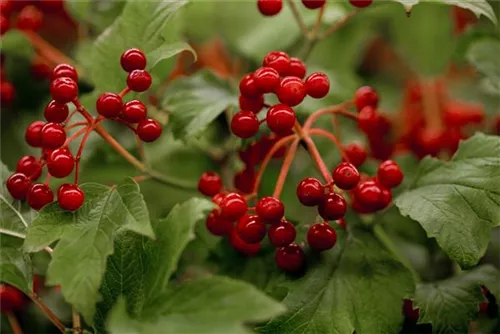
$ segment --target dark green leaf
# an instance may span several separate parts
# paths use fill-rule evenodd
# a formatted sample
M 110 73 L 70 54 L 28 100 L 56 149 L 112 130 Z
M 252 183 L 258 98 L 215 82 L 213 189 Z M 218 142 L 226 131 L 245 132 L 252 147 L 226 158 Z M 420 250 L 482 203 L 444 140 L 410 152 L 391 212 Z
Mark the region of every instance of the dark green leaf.
M 33 58 L 34 54 L 34 49 L 29 39 L 19 30 L 12 29 L 3 35 L 1 39 L 2 50 L 2 54 L 9 56 L 17 57 L 25 59 L 29 61 Z
M 2 244 L 0 251 L 0 280 L 5 283 L 12 285 L 27 294 L 29 294 L 32 288 L 32 282 L 33 282 L 31 270 L 31 261 L 28 255 L 23 253 L 20 249 L 5 246 Z
M 486 76 L 487 84 L 497 95 L 500 95 L 500 66 L 497 55 L 500 54 L 500 41 L 493 39 L 483 39 L 476 42 L 471 45 L 467 53 L 467 60 L 476 67 L 482 74 Z
M 28 221 L 22 214 L 19 209 L 20 205 L 20 202 L 12 199 L 5 186 L 5 183 L 8 177 L 12 174 L 4 164 L 0 160 L 0 184 L 1 182 L 0 191 L 0 233 L 6 234 L 12 236 L 25 239 L 26 229 L 28 226 Z

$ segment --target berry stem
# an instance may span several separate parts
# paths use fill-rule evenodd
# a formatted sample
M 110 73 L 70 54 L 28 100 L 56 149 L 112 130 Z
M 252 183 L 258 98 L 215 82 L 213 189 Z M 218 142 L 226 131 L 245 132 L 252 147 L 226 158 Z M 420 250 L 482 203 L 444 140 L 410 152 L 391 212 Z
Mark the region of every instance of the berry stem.
M 329 28 L 322 33 L 318 35 L 318 39 L 323 39 L 328 37 L 336 31 L 343 26 L 358 13 L 358 10 L 353 10 L 338 21 Z
M 81 113 L 87 121 L 91 124 L 93 123 L 93 118 L 87 110 L 83 107 L 78 99 L 76 99 L 71 102 L 75 105 L 75 106 L 77 109 L 77 111 Z
M 82 126 L 87 126 L 90 124 L 86 121 L 80 121 L 82 122 L 77 122 L 72 124 L 65 127 L 65 130 L 68 131 L 74 128 Z
M 311 32 L 312 39 L 316 39 L 318 32 L 322 22 L 326 7 L 328 4 L 328 2 L 325 2 L 323 6 L 320 7 L 316 21 L 316 22 Z
M 121 123 L 127 127 L 133 132 L 136 133 L 136 129 L 127 122 L 124 120 L 119 118 L 115 118 L 114 120 L 120 123 Z
M 139 156 L 141 161 L 146 164 L 146 155 L 144 150 L 144 146 L 143 143 L 137 135 L 136 137 L 136 145 Z
M 66 140 L 65 145 L 64 143 L 63 147 L 67 147 L 71 142 L 79 136 L 87 131 L 88 127 L 87 127 L 80 129 L 69 137 Z
M 63 324 L 57 317 L 43 302 L 34 292 L 30 292 L 29 295 L 30 299 L 35 303 L 48 318 L 60 331 L 61 333 L 65 333 L 65 327 Z
M 66 126 L 66 124 L 68 124 L 76 113 L 78 112 L 78 109 L 76 109 L 72 111 L 67 118 L 63 123 L 61 123 L 62 126 Z
M 48 172 L 44 183 L 47 185 L 49 185 L 50 180 L 51 176 L 50 172 L 49 174 Z
M 7 312 L 6 313 L 7 317 L 13 334 L 21 334 L 23 333 L 20 325 L 16 317 L 13 312 L 9 311 Z
M 288 3 L 293 15 L 303 34 L 306 39 L 309 39 L 309 31 L 298 10 L 293 0 L 287 0 L 287 4 Z
M 82 153 L 86 143 L 90 135 L 95 128 L 102 119 L 100 115 L 99 117 L 97 117 L 94 123 L 86 129 L 86 132 L 80 143 L 80 145 L 77 154 L 75 158 L 75 179 L 74 184 L 77 185 L 78 183 L 79 175 L 79 171 L 81 156 Z
M 345 109 L 353 103 L 350 101 L 341 104 L 322 109 L 320 109 L 309 116 L 304 125 L 304 130 L 310 129 L 314 122 L 320 117 L 324 115 L 331 114 L 335 115 L 336 114 L 345 116 L 354 120 L 357 120 L 358 116 Z
M 423 80 L 421 85 L 422 91 L 423 111 L 426 124 L 429 129 L 436 130 L 442 130 L 441 109 L 439 103 L 439 99 L 436 85 L 435 81 L 431 80 L 427 81 Z
M 127 87 L 123 89 L 118 95 L 122 98 L 128 93 L 130 92 L 130 88 L 128 87 Z
M 76 334 L 82 334 L 82 329 L 80 316 L 78 312 L 76 311 L 74 307 L 72 309 L 73 333 Z
M 345 161 L 348 161 L 348 158 L 340 142 L 336 136 L 322 129 L 316 128 L 314 128 L 307 131 L 307 134 L 315 135 L 319 135 L 325 137 L 331 141 L 336 145 Z
M 290 146 L 287 152 L 277 180 L 275 189 L 273 193 L 273 197 L 279 198 L 282 190 L 291 165 L 297 151 L 298 146 L 300 142 L 300 138 L 296 137 Z

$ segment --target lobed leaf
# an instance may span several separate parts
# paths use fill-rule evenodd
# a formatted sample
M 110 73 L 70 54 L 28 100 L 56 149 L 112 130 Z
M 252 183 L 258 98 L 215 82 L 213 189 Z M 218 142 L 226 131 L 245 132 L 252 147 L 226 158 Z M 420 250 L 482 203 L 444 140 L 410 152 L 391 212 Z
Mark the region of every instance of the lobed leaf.
M 28 255 L 23 253 L 20 249 L 13 247 L 5 246 L 2 244 L 0 251 L 0 280 L 13 286 L 24 292 L 25 294 L 29 294 L 32 288 L 32 281 L 33 283 L 32 274 L 31 261 Z
M 470 46 L 466 56 L 469 62 L 473 65 L 486 77 L 488 85 L 493 88 L 493 91 L 500 95 L 500 65 L 498 61 L 497 55 L 500 54 L 500 41 L 493 39 L 481 39 Z

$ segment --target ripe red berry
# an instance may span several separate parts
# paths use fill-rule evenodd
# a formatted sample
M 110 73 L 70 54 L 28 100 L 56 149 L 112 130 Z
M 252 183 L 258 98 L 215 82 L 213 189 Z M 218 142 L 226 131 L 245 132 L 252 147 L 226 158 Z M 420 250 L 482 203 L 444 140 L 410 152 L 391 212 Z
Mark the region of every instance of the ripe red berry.
M 280 51 L 272 51 L 267 54 L 264 58 L 263 62 L 263 66 L 272 68 L 276 70 L 282 76 L 291 74 L 286 74 L 290 71 L 291 59 L 287 53 Z
M 217 210 L 213 210 L 208 216 L 206 220 L 206 226 L 210 233 L 217 236 L 222 236 L 229 235 L 233 228 L 233 222 L 224 219 L 219 216 Z
M 13 198 L 19 200 L 25 200 L 28 190 L 31 185 L 31 180 L 24 174 L 20 173 L 16 173 L 7 178 L 6 185 L 7 189 Z
M 76 70 L 72 65 L 66 64 L 58 64 L 52 71 L 51 80 L 55 80 L 55 79 L 64 77 L 68 77 L 72 79 L 76 82 L 78 82 L 78 75 Z
M 14 287 L 6 284 L 0 284 L 0 301 L 1 299 L 0 307 L 0 311 L 3 313 L 11 312 L 15 312 L 23 309 L 25 302 L 25 298 L 22 292 Z
M 59 187 L 57 195 L 59 204 L 62 209 L 68 211 L 75 211 L 79 209 L 83 205 L 85 197 L 84 193 L 77 185 L 69 184 L 64 184 Z
M 346 222 L 344 218 L 341 218 L 337 220 L 337 224 L 340 225 L 338 226 L 345 230 L 347 226 Z
M 304 265 L 305 259 L 304 252 L 301 247 L 296 244 L 291 244 L 286 246 L 285 246 L 278 249 L 275 255 L 275 261 L 278 267 L 283 270 L 287 272 L 296 272 L 302 269 Z
M 260 219 L 261 218 L 263 222 L 268 223 L 274 223 L 280 221 L 284 214 L 285 209 L 283 202 L 274 197 L 268 196 L 260 199 L 256 206 L 256 212 Z
M 306 90 L 308 95 L 312 97 L 317 99 L 322 98 L 328 94 L 330 87 L 330 83 L 328 78 L 326 74 L 321 72 L 313 73 L 306 78 L 305 83 Z
M 63 178 L 71 174 L 73 170 L 75 162 L 73 156 L 70 151 L 66 148 L 58 148 L 53 151 L 49 156 L 47 160 L 47 165 L 49 173 L 53 176 L 57 178 Z
M 381 185 L 388 188 L 392 188 L 396 187 L 402 183 L 404 176 L 402 171 L 397 163 L 391 160 L 386 160 L 379 165 L 377 173 L 377 178 Z
M 67 105 L 58 103 L 54 100 L 52 100 L 45 108 L 44 113 L 45 119 L 49 122 L 61 123 L 65 121 L 67 118 L 69 114 L 69 109 Z
M 358 111 L 360 111 L 364 108 L 368 106 L 373 107 L 371 108 L 376 109 L 378 107 L 378 103 L 379 101 L 377 92 L 371 87 L 369 86 L 363 86 L 358 89 L 355 94 L 354 101 L 356 105 Z
M 403 315 L 411 322 L 415 323 L 418 321 L 419 317 L 419 310 L 418 308 L 414 308 L 413 305 L 412 301 L 408 299 L 404 299 L 403 302 Z
M 257 254 L 260 250 L 261 246 L 261 243 L 256 243 L 252 244 L 248 243 L 241 239 L 239 235 L 236 230 L 237 229 L 233 229 L 230 236 L 230 240 L 229 240 L 232 247 L 239 252 L 244 254 L 248 256 L 253 256 Z
M 15 89 L 12 83 L 4 80 L 0 82 L 0 100 L 3 106 L 4 105 L 10 105 L 14 101 L 15 93 Z
M 39 29 L 42 24 L 44 15 L 39 9 L 35 7 L 30 5 L 23 8 L 17 17 L 16 27 L 21 30 L 30 30 L 34 31 Z
M 32 75 L 35 79 L 42 80 L 44 80 L 50 77 L 52 71 L 50 66 L 45 63 L 46 62 L 39 61 L 35 61 L 30 64 L 30 71 Z
M 294 77 L 286 77 L 281 80 L 279 87 L 276 92 L 278 98 L 280 102 L 289 106 L 295 106 L 301 103 L 304 99 L 307 93 L 306 87 L 300 78 Z
M 220 206 L 220 204 L 225 197 L 227 195 L 223 193 L 219 193 L 212 197 L 212 202 L 217 205 Z
M 283 5 L 282 0 L 257 0 L 257 5 L 259 10 L 263 15 L 268 16 L 273 16 L 278 14 L 282 9 Z
M 64 10 L 64 0 L 38 0 L 38 4 L 39 6 L 47 11 L 52 12 L 60 10 Z
M 120 117 L 124 120 L 130 123 L 137 123 L 147 117 L 147 108 L 141 101 L 137 100 L 133 100 L 126 103 L 123 107 L 121 111 Z
M 306 65 L 301 59 L 293 57 L 291 58 L 290 59 L 290 64 L 288 70 L 283 75 L 295 77 L 302 79 L 305 77 L 306 73 Z
M 244 197 L 239 194 L 235 193 L 228 193 L 222 200 L 219 205 L 221 210 L 220 214 L 222 218 L 232 221 L 236 221 L 246 213 L 247 209 L 247 203 Z
M 254 113 L 250 111 L 240 111 L 233 116 L 231 123 L 231 129 L 233 133 L 237 136 L 241 138 L 249 138 L 257 134 L 259 127 L 259 121 Z
M 314 178 L 306 178 L 299 183 L 296 193 L 299 200 L 304 206 L 316 206 L 323 202 L 324 198 L 324 189 L 321 183 L 318 179 Z
M 262 93 L 268 93 L 273 92 L 277 88 L 280 83 L 280 76 L 278 72 L 274 68 L 268 67 L 261 67 L 254 72 L 254 79 L 256 88 Z
M 318 208 L 318 212 L 322 218 L 328 221 L 332 220 L 336 220 L 343 217 L 347 210 L 347 204 L 343 196 L 337 193 L 332 192 L 325 195 L 324 200 L 319 204 Z
M 360 176 L 359 172 L 356 167 L 352 164 L 348 162 L 342 162 L 333 170 L 332 176 L 336 186 L 341 189 L 346 190 L 350 190 L 356 187 L 360 180 Z
M 251 99 L 255 99 L 262 95 L 262 94 L 257 88 L 255 84 L 254 75 L 254 73 L 250 73 L 248 74 L 242 78 L 239 84 L 240 93 L 244 96 Z
M 247 194 L 253 193 L 256 176 L 255 170 L 252 166 L 248 166 L 234 175 L 233 183 L 235 188 L 242 193 Z
M 326 2 L 326 0 L 302 0 L 303 5 L 307 8 L 310 9 L 317 9 L 322 7 Z
M 96 102 L 96 109 L 99 114 L 107 118 L 114 118 L 118 116 L 122 110 L 123 104 L 122 98 L 118 94 L 112 93 L 102 93 L 98 98 Z
M 290 244 L 295 241 L 296 235 L 296 230 L 294 226 L 290 222 L 286 221 L 279 221 L 281 222 L 274 223 L 269 227 L 268 232 L 268 237 L 271 244 L 276 247 L 281 247 L 286 246 Z
M 25 175 L 32 180 L 35 180 L 39 178 L 42 172 L 42 168 L 41 165 L 37 159 L 33 156 L 24 156 L 17 162 L 16 169 L 16 173 L 21 173 Z
M 260 219 L 258 216 L 254 215 L 244 214 L 238 221 L 236 225 L 236 230 L 240 238 L 247 243 L 253 244 L 261 242 L 264 238 L 266 234 L 266 227 L 264 223 Z
M 353 194 L 355 199 L 360 206 L 364 206 L 366 210 L 371 211 L 375 211 L 383 208 L 388 205 L 387 200 L 390 202 L 390 192 L 385 191 L 386 189 L 380 186 L 380 184 L 376 180 L 370 179 L 369 180 L 361 181 L 355 189 Z
M 65 144 L 66 137 L 66 133 L 64 129 L 59 123 L 49 122 L 42 127 L 41 132 L 41 146 L 45 148 L 55 149 L 60 147 Z
M 27 201 L 31 208 L 35 210 L 39 210 L 48 204 L 53 203 L 54 195 L 52 191 L 47 185 L 43 184 L 33 184 L 29 189 L 27 195 Z
M 130 90 L 137 92 L 143 92 L 149 89 L 152 83 L 152 78 L 148 71 L 142 70 L 132 70 L 134 71 L 130 72 L 127 78 L 127 85 Z
M 68 77 L 59 77 L 52 81 L 50 88 L 50 92 L 53 99 L 57 102 L 63 104 L 73 101 L 78 95 L 78 86 L 74 80 Z
M 2 35 L 6 33 L 10 28 L 10 25 L 9 18 L 3 14 L 5 14 L 3 11 L 1 16 L 0 14 L 0 35 Z
M 363 8 L 367 7 L 372 4 L 373 0 L 349 0 L 352 6 L 359 8 Z
M 292 108 L 285 104 L 278 104 L 269 108 L 266 119 L 267 124 L 269 129 L 273 132 L 279 135 L 286 135 L 292 130 L 295 123 L 296 119 L 295 113 Z
M 144 119 L 139 122 L 137 127 L 136 132 L 140 139 L 145 142 L 150 142 L 154 141 L 160 137 L 162 133 L 162 128 L 159 122 L 153 119 Z
M 41 139 L 41 131 L 46 122 L 41 121 L 34 121 L 28 126 L 26 131 L 25 134 L 25 139 L 28 144 L 33 147 L 40 147 L 42 146 Z
M 312 250 L 318 251 L 322 251 L 330 249 L 334 247 L 337 238 L 335 229 L 331 227 L 328 223 L 321 223 L 319 224 L 315 224 L 310 227 L 307 234 L 307 241 Z
M 359 112 L 358 119 L 358 126 L 365 134 L 374 136 L 378 135 L 378 116 L 376 110 L 370 106 L 366 106 Z
M 344 152 L 347 157 L 348 161 L 354 165 L 355 167 L 359 167 L 364 163 L 366 159 L 368 154 L 364 147 L 359 144 L 353 143 L 350 144 L 344 147 Z
M 127 50 L 121 55 L 120 62 L 122 68 L 127 72 L 131 72 L 135 70 L 144 70 L 146 66 L 147 62 L 146 57 L 142 51 L 136 48 L 132 48 Z
M 218 194 L 222 189 L 223 184 L 220 175 L 214 172 L 204 172 L 200 178 L 198 184 L 198 190 L 204 195 L 212 197 Z
M 240 95 L 239 98 L 239 106 L 241 110 L 246 110 L 254 112 L 252 113 L 257 113 L 263 108 L 264 104 L 264 96 L 262 95 L 256 98 L 248 98 L 244 95 Z

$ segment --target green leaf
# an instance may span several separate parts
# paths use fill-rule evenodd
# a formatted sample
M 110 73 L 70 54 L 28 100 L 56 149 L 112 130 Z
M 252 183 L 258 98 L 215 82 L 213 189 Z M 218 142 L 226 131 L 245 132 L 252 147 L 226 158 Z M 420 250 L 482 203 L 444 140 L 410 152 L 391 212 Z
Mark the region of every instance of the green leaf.
M 0 233 L 23 239 L 26 237 L 26 229 L 28 226 L 28 222 L 19 210 L 20 202 L 13 199 L 8 192 L 5 185 L 6 180 L 12 173 L 0 160 L 0 184 L 1 182 L 0 191 Z
M 17 57 L 25 59 L 29 61 L 33 58 L 34 54 L 34 49 L 30 41 L 22 32 L 18 30 L 12 29 L 3 35 L 1 39 L 2 50 L 2 54 L 9 56 Z
M 128 179 L 118 185 L 110 188 L 102 185 L 89 183 L 81 185 L 86 197 L 86 202 L 77 212 L 73 213 L 62 211 L 57 203 L 46 206 L 39 214 L 30 227 L 24 245 L 25 250 L 29 252 L 36 252 L 58 240 L 57 244 L 54 249 L 47 273 L 47 284 L 52 285 L 60 284 L 65 299 L 84 315 L 86 321 L 91 322 L 95 309 L 95 305 L 101 298 L 98 290 L 104 274 L 107 257 L 113 253 L 113 239 L 116 232 L 128 230 L 150 237 L 155 237 L 150 224 L 149 215 L 138 186 L 132 179 Z
M 395 203 L 403 215 L 407 215 L 421 224 L 429 237 L 434 237 L 445 252 L 463 267 L 470 267 L 477 263 L 486 250 L 490 236 L 491 229 L 500 224 L 500 136 L 489 136 L 479 133 L 466 141 L 462 142 L 457 152 L 449 162 L 445 162 L 432 158 L 426 158 L 422 160 L 414 180 L 409 189 L 396 198 Z
M 282 302 L 289 308 L 289 313 L 274 319 L 260 330 L 265 333 L 344 333 L 349 334 L 355 332 L 359 334 L 386 333 L 396 333 L 403 321 L 401 310 L 403 299 L 412 293 L 414 285 L 411 273 L 368 231 L 351 229 L 344 244 L 337 245 L 334 250 L 323 253 L 315 264 L 307 270 L 305 276 L 289 284 L 289 293 Z
M 217 277 L 211 277 L 184 283 L 177 287 L 171 287 L 166 291 L 157 295 L 154 301 L 145 309 L 144 316 L 139 319 L 134 319 L 127 315 L 124 300 L 120 301 L 112 312 L 108 324 L 108 328 L 111 333 L 169 333 L 176 334 L 183 333 L 228 334 L 252 333 L 243 323 L 256 322 L 261 322 L 284 312 L 284 307 L 249 284 L 227 278 Z
M 13 247 L 6 247 L 2 244 L 0 251 L 0 280 L 5 283 L 11 284 L 28 295 L 32 289 L 32 282 L 33 282 L 31 270 L 31 261 L 28 255 L 23 253 L 21 250 Z
M 69 1 L 65 2 L 66 9 L 67 9 L 72 18 L 76 21 L 80 22 L 84 22 L 88 20 L 91 13 L 91 7 L 92 3 L 91 0 L 81 0 L 77 1 Z
M 161 104 L 163 108 L 168 110 L 170 114 L 170 124 L 175 137 L 178 138 L 184 138 L 198 134 L 203 130 L 227 108 L 231 105 L 237 105 L 237 94 L 228 83 L 211 72 L 207 71 L 202 71 L 195 75 L 179 79 L 173 82 L 166 91 Z
M 484 265 L 446 280 L 431 283 L 421 284 L 417 286 L 414 303 L 414 307 L 420 309 L 420 314 L 419 323 L 432 323 L 433 333 L 467 333 L 471 321 L 477 318 L 480 303 L 484 301 L 485 299 L 481 291 L 481 285 L 497 287 L 500 280 L 500 272 L 492 266 L 488 265 Z
M 500 41 L 493 39 L 482 39 L 472 44 L 469 49 L 466 56 L 469 62 L 473 65 L 484 75 L 485 75 L 488 83 L 499 96 L 500 94 L 500 66 L 497 55 L 500 54 Z

